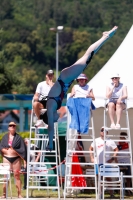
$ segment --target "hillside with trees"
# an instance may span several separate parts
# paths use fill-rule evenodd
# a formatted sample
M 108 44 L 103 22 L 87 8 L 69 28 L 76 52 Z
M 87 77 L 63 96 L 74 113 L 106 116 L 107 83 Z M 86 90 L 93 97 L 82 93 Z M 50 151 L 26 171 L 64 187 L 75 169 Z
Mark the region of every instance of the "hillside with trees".
M 80 57 L 81 57 L 91 43 L 95 42 L 101 35 L 103 31 L 111 29 L 114 25 L 118 25 L 119 28 L 116 35 L 112 39 L 107 42 L 93 59 L 89 67 L 85 71 L 89 78 L 90 79 L 98 72 L 113 54 L 122 42 L 132 25 L 133 13 L 133 0 L 54 0 L 0 0 L 0 94 L 16 92 L 22 94 L 34 93 L 37 83 L 45 79 L 45 73 L 50 68 L 55 70 L 56 64 L 56 33 L 49 30 L 51 27 L 64 26 L 64 30 L 59 35 L 59 70 L 71 65 Z

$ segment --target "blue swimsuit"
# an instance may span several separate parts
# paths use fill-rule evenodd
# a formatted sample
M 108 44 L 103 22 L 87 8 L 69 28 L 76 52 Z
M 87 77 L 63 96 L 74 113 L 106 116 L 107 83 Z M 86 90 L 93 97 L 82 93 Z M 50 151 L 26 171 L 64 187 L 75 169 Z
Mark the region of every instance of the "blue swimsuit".
M 73 81 L 72 81 L 69 83 L 65 83 L 61 80 L 60 75 L 58 79 L 59 80 L 57 80 L 61 86 L 61 92 L 59 96 L 57 97 L 48 97 L 48 101 L 50 99 L 54 99 L 57 103 L 57 110 L 61 107 L 62 101 L 68 90 Z

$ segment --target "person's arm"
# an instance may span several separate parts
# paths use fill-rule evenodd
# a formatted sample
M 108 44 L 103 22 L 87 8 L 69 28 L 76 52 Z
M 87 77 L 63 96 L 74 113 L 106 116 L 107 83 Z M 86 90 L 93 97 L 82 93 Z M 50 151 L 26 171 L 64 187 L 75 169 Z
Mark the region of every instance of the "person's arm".
M 111 163 L 114 161 L 117 163 L 118 163 L 117 159 L 116 155 L 117 156 L 118 149 L 117 146 L 114 150 L 114 153 L 112 157 L 106 162 Z
M 41 154 L 41 152 L 37 152 L 37 156 L 36 157 L 35 162 L 38 162 L 40 158 Z M 35 148 L 38 150 L 39 150 L 39 148 Z
M 127 87 L 125 87 L 127 86 L 123 87 L 123 95 L 118 98 L 117 102 L 119 103 L 120 101 L 120 104 L 122 100 L 127 98 L 128 96 L 127 91 Z
M 24 165 L 23 163 L 24 167 L 25 169 L 27 165 L 27 163 L 24 159 Z
M 89 93 L 86 97 L 88 98 L 92 98 L 92 100 L 96 100 L 95 99 L 93 92 L 93 89 L 91 89 Z
M 33 98 L 34 102 L 37 101 L 38 103 L 39 97 L 39 93 L 35 93 L 34 97 Z
M 74 85 L 71 91 L 70 97 L 76 96 L 75 95 L 75 88 Z
M 106 98 L 109 99 L 111 98 L 113 91 L 115 87 L 115 83 L 111 89 L 108 85 L 106 88 Z
M 94 163 L 94 155 L 93 157 L 94 153 L 92 153 L 93 151 L 94 150 L 92 146 L 90 146 L 89 149 L 89 151 L 92 151 L 92 152 L 89 153 L 90 155 L 91 162 Z

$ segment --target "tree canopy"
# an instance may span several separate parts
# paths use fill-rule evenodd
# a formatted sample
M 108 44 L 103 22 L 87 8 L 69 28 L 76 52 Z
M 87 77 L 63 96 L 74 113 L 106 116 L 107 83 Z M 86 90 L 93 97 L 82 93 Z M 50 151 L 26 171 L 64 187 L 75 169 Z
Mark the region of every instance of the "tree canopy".
M 56 66 L 56 32 L 50 31 L 51 26 L 55 28 L 63 24 L 64 29 L 59 35 L 59 70 L 71 65 L 79 58 L 80 58 L 89 46 L 91 44 L 101 37 L 102 32 L 111 28 L 117 24 L 119 28 L 117 33 L 113 39 L 107 42 L 93 59 L 88 68 L 86 68 L 85 72 L 90 79 L 99 71 L 116 50 L 126 35 L 132 25 L 133 13 L 133 0 L 110 0 L 65 0 L 18 0 L 0 0 L 0 93 L 9 93 L 16 92 L 22 94 L 34 93 L 37 83 L 45 79 L 45 74 L 48 69 L 52 69 L 55 70 Z

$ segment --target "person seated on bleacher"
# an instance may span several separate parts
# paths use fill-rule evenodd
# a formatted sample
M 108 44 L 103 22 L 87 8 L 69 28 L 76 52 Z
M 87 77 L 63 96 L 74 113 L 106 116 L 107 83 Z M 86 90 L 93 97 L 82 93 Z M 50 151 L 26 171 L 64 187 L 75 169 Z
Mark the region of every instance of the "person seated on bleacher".
M 124 84 L 120 82 L 120 77 L 118 73 L 114 73 L 111 77 L 112 82 L 111 82 L 110 86 L 107 86 L 106 91 L 106 98 L 108 98 L 109 99 L 107 107 L 108 107 L 109 117 L 110 117 L 111 125 L 110 127 L 113 129 L 120 129 L 120 120 L 122 112 L 122 110 L 126 108 L 125 100 L 127 97 L 127 88 Z M 116 117 L 117 121 L 115 126 L 114 117 L 116 111 Z
M 95 144 L 94 143 L 92 142 L 89 148 L 90 154 L 90 156 L 91 162 L 96 164 L 96 174 L 98 174 L 98 167 L 104 164 L 104 155 L 105 157 L 105 164 L 108 163 L 112 163 L 113 161 L 117 162 L 117 158 L 116 157 L 118 150 L 117 146 L 114 141 L 108 138 L 107 139 L 106 144 L 104 141 L 104 132 L 105 130 L 106 132 L 106 136 L 108 133 L 108 129 L 107 131 L 106 127 L 104 131 L 104 126 L 102 127 L 101 128 L 100 133 L 100 137 L 96 138 L 95 140 Z M 104 145 L 105 143 L 105 147 L 106 151 L 112 151 L 115 153 L 109 153 L 105 155 L 104 149 Z M 95 145 L 96 151 L 97 158 L 95 161 L 94 154 L 94 145 Z M 113 195 L 113 190 L 110 190 L 110 196 L 111 198 L 115 195 Z M 111 181 L 110 177 L 109 179 L 108 177 L 108 181 Z M 92 154 L 91 152 L 92 150 Z
M 121 132 L 120 135 L 120 140 L 122 140 L 124 141 L 120 141 L 118 145 L 117 146 L 119 150 L 119 152 L 120 152 L 122 153 L 119 153 L 117 158 L 118 162 L 118 164 L 121 163 L 130 163 L 129 147 L 128 141 L 127 143 L 126 141 L 127 133 L 125 132 Z M 120 164 L 121 169 L 122 167 L 124 171 L 124 175 L 129 176 L 131 175 L 131 170 L 129 165 L 125 165 L 121 166 Z M 131 187 L 131 178 L 126 178 L 126 187 L 129 188 Z M 131 195 L 131 191 L 129 189 L 127 192 L 128 197 L 129 196 Z M 126 153 L 127 154 L 121 152 L 128 152 Z M 127 169 L 124 169 L 125 168 Z
M 76 78 L 78 84 L 74 85 L 71 91 L 70 97 L 77 98 L 92 98 L 92 100 L 96 100 L 95 99 L 93 92 L 93 89 L 89 87 L 89 85 L 87 83 L 88 79 L 86 75 L 84 74 L 80 74 L 77 78 L 77 80 Z
M 54 76 L 54 71 L 52 70 L 48 70 L 46 76 L 46 81 L 43 81 L 38 84 L 36 90 L 35 94 L 33 98 L 33 108 L 36 115 L 38 119 L 35 125 L 36 127 L 43 126 L 44 124 L 43 120 L 41 119 L 40 118 L 40 113 L 41 109 L 46 108 L 47 97 L 49 92 L 51 88 L 54 84 L 53 82 Z

